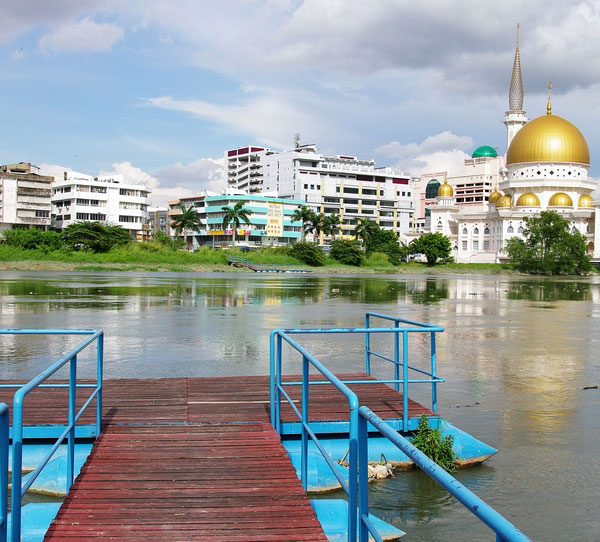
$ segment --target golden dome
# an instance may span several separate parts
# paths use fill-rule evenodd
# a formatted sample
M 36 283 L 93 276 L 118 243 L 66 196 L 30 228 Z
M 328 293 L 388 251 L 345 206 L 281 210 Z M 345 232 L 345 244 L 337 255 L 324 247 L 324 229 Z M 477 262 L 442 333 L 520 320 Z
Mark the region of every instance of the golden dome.
M 502 193 L 496 190 L 495 190 L 489 195 L 488 202 L 491 204 L 496 204 L 502 196 Z
M 516 203 L 516 207 L 540 207 L 540 201 L 538 196 L 530 192 L 528 192 L 521 195 L 518 199 Z
M 510 208 L 512 205 L 512 200 L 510 196 L 507 195 L 501 196 L 497 202 L 497 207 Z
M 550 199 L 548 205 L 550 207 L 573 207 L 573 203 L 571 198 L 568 194 L 561 192 L 554 194 Z
M 592 198 L 590 195 L 586 194 L 582 194 L 579 198 L 578 203 L 578 207 L 581 208 L 585 208 L 592 207 Z
M 551 114 L 547 114 L 530 121 L 521 128 L 514 137 L 508 149 L 506 160 L 506 164 L 525 163 L 555 162 L 590 164 L 590 157 L 587 142 L 579 130 L 570 122 L 560 117 Z
M 446 177 L 444 180 L 444 184 L 443 184 L 439 187 L 437 196 L 440 197 L 453 197 L 453 194 L 454 195 L 452 186 L 448 184 Z

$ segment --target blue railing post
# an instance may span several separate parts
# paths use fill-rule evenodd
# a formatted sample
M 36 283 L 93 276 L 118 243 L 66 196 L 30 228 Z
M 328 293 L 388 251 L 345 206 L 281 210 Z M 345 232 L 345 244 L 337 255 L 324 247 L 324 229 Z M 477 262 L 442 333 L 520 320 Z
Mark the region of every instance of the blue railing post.
M 96 399 L 96 438 L 100 435 L 101 430 L 102 410 L 102 401 L 103 379 L 103 365 L 104 343 L 104 335 L 103 332 L 98 336 L 97 355 L 97 379 L 98 393 Z
M 301 477 L 304 490 L 306 491 L 308 487 L 308 434 L 307 430 L 309 405 L 309 362 L 307 357 L 303 355 L 302 378 L 302 444 L 301 467 Z
M 348 506 L 348 542 L 356 542 L 357 532 L 357 521 L 358 507 L 357 500 L 359 468 L 358 462 L 359 440 L 359 404 L 357 396 L 355 394 L 350 400 L 350 416 L 349 439 L 349 453 Z
M 67 481 L 66 492 L 67 494 L 73 482 L 74 474 L 75 452 L 75 430 L 76 400 L 77 364 L 77 354 L 71 358 L 70 362 L 69 395 L 68 422 L 70 429 L 68 435 L 68 446 L 67 469 Z
M 282 338 L 279 333 L 277 336 L 277 344 L 276 373 L 275 403 L 276 423 L 275 427 L 278 432 L 281 433 L 282 424 L 281 421 L 281 396 L 282 374 Z
M 365 371 L 369 376 L 371 373 L 371 358 L 370 345 L 371 347 L 370 338 L 370 333 L 367 331 L 365 335 L 366 360 L 366 367 Z M 366 329 L 369 329 L 370 325 L 369 319 L 369 315 L 367 312 L 366 317 Z
M 394 335 L 395 362 L 395 368 L 394 377 L 396 381 L 395 384 L 395 391 L 399 392 L 399 347 L 399 332 L 395 332 Z M 397 330 L 399 327 L 399 322 L 395 321 L 394 326 Z M 406 356 L 404 356 L 405 360 L 404 363 L 404 367 L 406 367 Z M 404 345 L 404 354 L 406 351 L 406 345 Z M 403 380 L 406 382 L 406 375 Z
M 403 332 L 403 431 L 406 432 L 408 431 L 408 333 L 405 329 Z M 395 335 L 398 337 L 398 334 Z
M 272 331 L 270 334 L 270 376 L 269 380 L 270 396 L 270 420 L 273 427 L 277 429 L 276 421 L 275 416 L 275 357 L 274 340 L 276 331 Z
M 8 520 L 7 516 L 8 492 L 8 460 L 9 438 L 9 411 L 8 406 L 4 403 L 0 403 L 0 542 L 7 542 L 7 528 Z
M 437 383 L 434 377 L 436 376 L 436 341 L 435 332 L 431 332 L 431 364 L 432 386 L 432 411 L 437 413 Z
M 368 542 L 369 535 L 367 525 L 363 518 L 368 517 L 368 431 L 367 422 L 364 417 L 359 416 L 359 466 L 358 464 L 359 472 L 359 538 L 360 542 Z
M 23 427 L 22 404 L 24 396 L 21 389 L 15 393 L 13 400 L 13 428 L 12 451 L 12 478 L 11 511 L 11 540 L 16 541 L 21 541 L 21 511 L 22 489 L 22 453 Z

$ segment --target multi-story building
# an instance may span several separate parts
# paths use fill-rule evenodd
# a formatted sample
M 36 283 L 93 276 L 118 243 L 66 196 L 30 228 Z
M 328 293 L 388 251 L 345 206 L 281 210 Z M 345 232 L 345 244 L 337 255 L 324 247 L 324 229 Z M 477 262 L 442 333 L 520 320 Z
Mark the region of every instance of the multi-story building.
M 55 180 L 52 187 L 52 226 L 57 229 L 62 229 L 77 221 L 100 221 L 121 226 L 131 232 L 133 238 L 137 237 L 147 220 L 148 214 L 147 210 L 148 206 L 147 199 L 150 190 L 144 186 L 130 183 L 123 183 L 123 175 L 108 175 L 96 177 L 71 171 L 65 171 L 62 180 Z
M 32 227 L 43 229 L 48 229 L 50 225 L 51 201 L 51 185 L 54 178 L 50 176 L 42 176 L 37 173 L 38 168 L 28 163 L 21 163 L 17 164 L 5 165 L 0 166 L 0 231 L 8 229 L 26 229 Z
M 337 213 L 342 219 L 342 235 L 351 236 L 360 218 L 370 218 L 382 228 L 394 231 L 399 238 L 409 231 L 414 207 L 410 182 L 410 176 L 387 167 L 375 167 L 374 160 L 362 160 L 352 156 L 326 156 L 318 152 L 315 145 L 301 145 L 298 140 L 295 149 L 283 152 L 275 152 L 263 147 L 251 146 L 228 150 L 225 154 L 228 187 L 248 193 L 276 194 L 279 198 L 299 200 L 316 212 L 326 214 Z
M 196 231 L 184 231 L 179 235 L 187 241 L 188 249 L 192 250 L 204 246 L 218 248 L 231 246 L 233 234 L 231 227 L 223 229 L 224 207 L 232 207 L 241 200 L 244 204 L 244 209 L 248 210 L 249 224 L 242 223 L 236 234 L 236 246 L 250 247 L 287 245 L 300 238 L 302 225 L 301 221 L 294 221 L 291 216 L 305 203 L 298 200 L 286 199 L 250 194 L 225 194 L 221 195 L 200 195 L 169 202 L 169 222 L 173 221 L 181 212 L 180 204 L 183 204 L 186 209 L 192 207 L 198 212 L 202 226 Z M 173 227 L 170 234 L 174 235 Z
M 151 240 L 159 232 L 169 237 L 170 233 L 168 214 L 168 207 L 149 207 L 147 208 L 148 216 L 147 221 L 143 226 L 142 230 L 138 235 L 138 239 L 143 240 Z

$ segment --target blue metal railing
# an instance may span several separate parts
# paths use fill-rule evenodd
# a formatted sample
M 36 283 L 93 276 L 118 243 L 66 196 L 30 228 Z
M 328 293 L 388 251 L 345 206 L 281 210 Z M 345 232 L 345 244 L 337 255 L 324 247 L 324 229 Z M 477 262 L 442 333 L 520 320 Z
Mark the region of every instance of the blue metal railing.
M 23 335 L 90 335 L 87 338 L 44 371 L 24 385 L 8 384 L 0 385 L 3 388 L 18 388 L 13 399 L 12 455 L 11 540 L 16 541 L 21 540 L 21 510 L 22 498 L 62 443 L 67 439 L 67 493 L 73 483 L 75 458 L 75 432 L 77 421 L 94 399 L 96 399 L 96 436 L 100 433 L 101 425 L 103 364 L 103 348 L 104 336 L 102 330 L 19 330 L 1 329 L 0 334 Z M 39 387 L 68 388 L 68 424 L 51 449 L 32 473 L 26 483 L 22 484 L 23 410 L 24 400 L 29 393 Z M 96 384 L 77 384 L 77 355 L 96 340 L 97 342 Z M 68 363 L 69 365 L 69 384 L 54 383 L 42 384 L 51 376 Z M 76 411 L 76 388 L 91 388 L 92 392 L 80 409 Z
M 370 534 L 376 542 L 382 540 L 370 521 L 368 515 L 368 422 L 404 452 L 425 472 L 444 487 L 496 533 L 496 542 L 525 542 L 529 540 L 526 536 L 478 497 L 438 466 L 365 406 L 361 406 L 357 396 L 346 384 L 374 381 L 341 381 L 310 353 L 288 335 L 295 333 L 366 333 L 393 333 L 395 338 L 403 333 L 403 380 L 378 381 L 384 383 L 403 383 L 405 401 L 408 395 L 407 386 L 409 381 L 406 375 L 409 366 L 407 360 L 407 333 L 417 331 L 435 333 L 444 329 L 369 312 L 371 317 L 382 317 L 396 322 L 394 328 L 369 328 L 361 329 L 273 330 L 270 337 L 271 395 L 271 423 L 281 435 L 282 430 L 281 415 L 281 400 L 285 399 L 301 422 L 301 463 L 300 476 L 304 489 L 308 489 L 308 438 L 312 440 L 332 471 L 348 498 L 348 541 L 368 542 Z M 333 461 L 320 442 L 309 423 L 309 387 L 317 384 L 333 384 L 346 399 L 349 407 L 349 468 L 348 483 L 338 472 Z M 284 341 L 302 356 L 302 382 L 282 382 L 282 354 Z M 302 385 L 302 395 L 300 410 L 284 388 L 291 385 Z M 431 380 L 425 380 L 434 384 L 444 381 L 435 375 L 435 342 L 433 342 Z M 319 371 L 327 380 L 318 382 L 309 381 L 310 365 Z M 405 329 L 397 327 L 399 323 L 414 325 L 419 329 Z M 399 368 L 399 348 L 395 347 L 394 364 Z M 373 353 L 367 345 L 367 360 Z M 405 402 L 403 414 L 406 418 L 407 406 Z
M 272 332 L 285 335 L 300 334 L 364 334 L 366 358 L 365 365 L 365 372 L 371 376 L 371 355 L 390 362 L 394 365 L 394 379 L 376 379 L 379 384 L 393 384 L 398 392 L 402 383 L 403 407 L 402 430 L 405 432 L 409 430 L 408 407 L 408 392 L 409 384 L 417 384 L 428 383 L 432 384 L 432 393 L 431 410 L 437 413 L 437 384 L 446 380 L 436 375 L 436 350 L 435 333 L 444 332 L 444 328 L 404 319 L 368 312 L 366 316 L 366 328 L 283 329 Z M 273 339 L 271 339 L 271 375 L 270 388 L 272 424 L 280 431 L 281 425 L 279 403 L 281 386 L 299 386 L 302 382 L 281 382 L 281 342 L 276 350 L 273 346 Z M 409 334 L 430 334 L 431 345 L 430 372 L 408 365 Z M 394 339 L 394 359 L 371 350 L 371 334 L 385 334 L 392 335 Z M 394 322 L 394 327 L 380 328 L 370 327 L 370 318 L 379 318 Z M 373 384 L 373 380 L 345 380 L 345 384 Z M 409 371 L 415 372 L 428 378 L 409 378 Z M 320 385 L 328 382 L 311 382 L 310 385 Z M 400 347 L 400 335 L 402 335 L 402 351 Z M 402 368 L 402 378 L 400 378 L 400 368 Z M 399 358 L 402 353 L 402 362 Z M 404 328 L 399 326 L 405 324 Z
M 8 406 L 4 403 L 0 403 L 0 542 L 7 542 L 7 523 L 8 485 L 8 458 L 9 436 L 9 411 Z
M 400 391 L 400 384 L 402 384 L 403 400 L 403 431 L 408 431 L 408 383 L 424 383 L 431 382 L 432 388 L 432 411 L 437 413 L 437 384 L 446 381 L 436 375 L 437 356 L 436 345 L 436 332 L 442 332 L 443 328 L 414 321 L 367 311 L 366 316 L 366 328 L 369 329 L 371 319 L 376 318 L 394 322 L 396 332 L 394 336 L 394 355 L 393 359 L 377 353 L 371 349 L 371 333 L 367 331 L 365 340 L 366 360 L 366 374 L 371 374 L 371 355 L 390 362 L 394 365 L 394 374 L 395 378 L 394 387 L 395 391 Z M 430 372 L 409 365 L 408 358 L 408 334 L 415 331 L 426 332 L 430 334 Z M 430 378 L 426 380 L 409 379 L 409 370 L 425 375 Z M 412 328 L 400 328 L 400 324 L 412 326 Z M 402 333 L 402 350 L 400 350 L 400 333 Z M 402 379 L 400 379 L 400 368 L 402 368 Z M 400 361 L 400 351 L 402 354 L 402 361 Z
M 376 427 L 378 431 L 409 457 L 416 465 L 445 489 L 484 523 L 495 532 L 497 542 L 526 542 L 531 540 L 484 501 L 467 488 L 413 445 L 366 406 L 359 406 L 359 479 L 360 495 L 359 514 L 361 518 L 360 529 L 360 541 L 367 540 L 368 518 L 368 475 L 367 471 L 368 461 L 368 438 L 367 434 L 368 424 Z

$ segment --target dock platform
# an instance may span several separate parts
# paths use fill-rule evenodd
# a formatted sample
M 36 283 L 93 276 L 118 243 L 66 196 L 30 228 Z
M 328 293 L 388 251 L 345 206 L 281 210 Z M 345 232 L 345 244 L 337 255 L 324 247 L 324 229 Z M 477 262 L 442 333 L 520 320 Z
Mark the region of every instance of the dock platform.
M 267 376 L 240 377 L 141 379 L 106 380 L 103 385 L 103 430 L 44 540 L 79 540 L 178 541 L 189 540 L 252 541 L 286 540 L 293 541 L 323 541 L 327 540 L 277 433 L 270 424 L 269 380 Z M 36 389 L 28 396 L 24 410 L 25 425 L 66 423 L 65 397 L 67 389 Z M 375 384 L 349 385 L 383 419 L 402 419 L 403 396 L 389 387 Z M 344 399 L 330 384 L 315 386 L 310 399 L 310 419 L 319 422 L 347 420 L 348 406 Z M 409 418 L 417 418 L 422 414 L 435 415 L 432 411 L 409 399 Z M 283 406 L 282 423 L 296 422 L 291 408 Z M 364 374 L 337 375 L 344 380 L 372 379 Z M 2 389 L 0 400 L 11 404 L 10 391 Z M 94 424 L 92 408 L 81 419 Z M 299 388 L 290 395 L 299 401 L 301 392 Z M 290 381 L 301 379 L 291 375 Z

